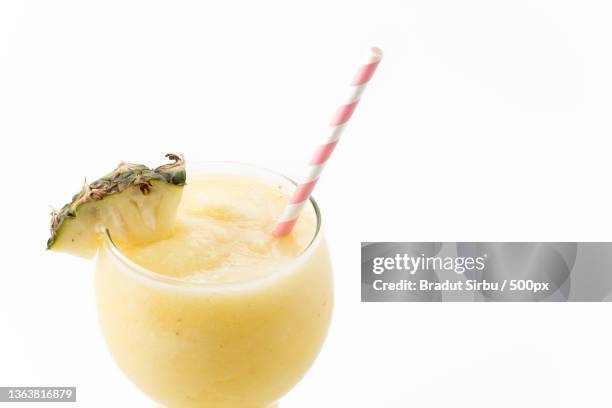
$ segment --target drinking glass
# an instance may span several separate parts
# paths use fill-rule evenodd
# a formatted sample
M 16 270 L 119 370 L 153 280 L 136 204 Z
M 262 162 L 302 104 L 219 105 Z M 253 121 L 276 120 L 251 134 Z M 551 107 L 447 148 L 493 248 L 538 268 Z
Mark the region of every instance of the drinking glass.
M 285 265 L 249 281 L 226 283 L 195 282 L 163 275 L 139 266 L 124 255 L 114 243 L 110 232 L 105 234 L 96 265 L 96 296 L 100 326 L 114 360 L 132 382 L 152 399 L 166 408 L 272 408 L 302 378 L 314 361 L 325 339 L 332 313 L 333 295 L 332 274 L 327 246 L 322 233 L 320 210 L 312 197 L 307 209 L 316 215 L 316 230 L 308 247 L 297 257 Z M 189 169 L 189 176 L 243 175 L 269 181 L 288 191 L 295 188 L 295 182 L 281 175 L 262 168 L 238 163 L 209 162 L 199 164 Z

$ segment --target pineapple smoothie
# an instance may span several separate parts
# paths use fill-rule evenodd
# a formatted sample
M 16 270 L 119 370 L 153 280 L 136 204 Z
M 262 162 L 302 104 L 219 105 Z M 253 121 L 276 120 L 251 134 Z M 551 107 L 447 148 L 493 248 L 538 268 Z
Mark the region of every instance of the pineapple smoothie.
M 134 233 L 123 236 L 111 228 L 100 244 L 96 272 L 96 290 L 99 320 L 109 348 L 118 365 L 141 390 L 166 408 L 270 408 L 298 382 L 316 358 L 326 335 L 330 320 L 333 300 L 331 270 L 326 243 L 320 232 L 320 219 L 314 200 L 310 202 L 290 235 L 281 239 L 273 238 L 270 232 L 284 208 L 294 185 L 283 177 L 259 168 L 231 163 L 210 163 L 190 172 L 176 211 L 176 222 L 153 239 L 133 239 Z M 115 227 L 126 223 L 119 217 L 107 217 Z M 151 211 L 159 217 L 159 208 Z M 167 187 L 173 193 L 176 186 Z

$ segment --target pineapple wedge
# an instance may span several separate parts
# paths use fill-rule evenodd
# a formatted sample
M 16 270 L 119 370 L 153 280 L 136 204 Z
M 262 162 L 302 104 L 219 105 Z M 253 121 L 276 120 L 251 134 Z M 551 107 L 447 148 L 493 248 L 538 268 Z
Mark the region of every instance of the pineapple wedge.
M 175 154 L 166 154 L 172 162 L 153 169 L 138 164 L 122 163 L 109 174 L 89 184 L 85 183 L 81 191 L 73 197 L 72 201 L 64 206 L 61 210 L 52 212 L 51 227 L 51 235 L 47 243 L 47 249 L 71 254 L 87 258 L 93 258 L 97 252 L 101 237 L 100 231 L 108 229 L 114 241 L 135 244 L 145 243 L 162 239 L 170 235 L 174 224 L 186 179 L 185 164 L 183 157 Z

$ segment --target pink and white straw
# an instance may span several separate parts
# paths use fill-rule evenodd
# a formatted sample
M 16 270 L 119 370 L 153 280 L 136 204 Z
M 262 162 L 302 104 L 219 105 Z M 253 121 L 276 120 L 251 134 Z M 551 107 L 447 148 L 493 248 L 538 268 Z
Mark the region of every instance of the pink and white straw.
M 355 110 L 367 85 L 375 72 L 382 57 L 383 53 L 381 49 L 374 47 L 370 50 L 367 60 L 359 69 L 350 86 L 350 92 L 347 98 L 338 108 L 330 123 L 327 137 L 323 144 L 318 146 L 310 163 L 306 174 L 292 195 L 285 210 L 272 231 L 272 235 L 276 237 L 285 236 L 291 232 L 298 219 L 302 209 L 307 202 L 326 164 L 338 142 L 342 133 Z

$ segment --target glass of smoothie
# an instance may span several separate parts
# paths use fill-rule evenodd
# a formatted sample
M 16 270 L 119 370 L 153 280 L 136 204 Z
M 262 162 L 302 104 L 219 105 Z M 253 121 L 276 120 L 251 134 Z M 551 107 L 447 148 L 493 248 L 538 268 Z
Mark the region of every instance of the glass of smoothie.
M 311 197 L 291 234 L 282 238 L 274 238 L 270 234 L 296 184 L 284 176 L 258 167 L 238 163 L 210 162 L 190 166 L 173 231 L 167 238 L 142 244 L 120 243 L 107 230 L 97 259 L 96 290 L 99 319 L 103 335 L 117 364 L 142 391 L 166 408 L 271 408 L 303 377 L 319 353 L 329 326 L 333 303 L 332 274 L 327 247 L 322 233 L 320 210 Z

